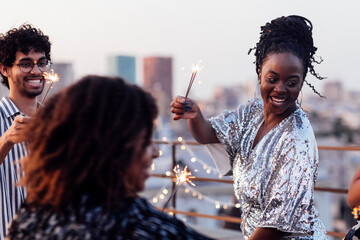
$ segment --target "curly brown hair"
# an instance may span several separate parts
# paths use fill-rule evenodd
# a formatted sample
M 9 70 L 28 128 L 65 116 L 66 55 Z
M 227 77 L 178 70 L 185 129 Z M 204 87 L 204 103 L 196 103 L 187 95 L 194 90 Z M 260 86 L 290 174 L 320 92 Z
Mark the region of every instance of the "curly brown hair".
M 25 175 L 21 182 L 28 190 L 27 202 L 32 206 L 50 205 L 59 210 L 64 208 L 70 204 L 76 205 L 84 195 L 88 196 L 99 201 L 109 208 L 113 207 L 123 197 L 137 194 L 126 188 L 126 172 L 133 158 L 136 144 L 141 136 L 145 135 L 143 149 L 151 143 L 154 119 L 156 118 L 158 111 L 153 97 L 138 86 L 129 84 L 120 78 L 115 78 L 96 76 L 86 76 L 78 82 L 55 95 L 47 101 L 45 107 L 38 111 L 25 131 L 32 140 L 27 144 L 29 155 L 24 159 L 23 166 Z

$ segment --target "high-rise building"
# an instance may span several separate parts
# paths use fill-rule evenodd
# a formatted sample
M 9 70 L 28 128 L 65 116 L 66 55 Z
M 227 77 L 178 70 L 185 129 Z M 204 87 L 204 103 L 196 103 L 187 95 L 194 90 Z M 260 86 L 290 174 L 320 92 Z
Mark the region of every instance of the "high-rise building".
M 109 75 L 113 76 L 117 76 L 122 78 L 132 83 L 136 83 L 136 58 L 132 56 L 111 56 L 109 57 L 108 58 L 108 71 Z
M 152 94 L 157 100 L 160 111 L 160 115 L 166 116 L 170 115 L 169 107 L 168 107 L 171 101 L 172 97 L 172 57 L 153 57 L 148 57 L 144 58 L 143 63 L 144 72 L 143 73 L 144 80 L 143 85 L 144 89 L 152 93 Z
M 62 89 L 68 86 L 74 82 L 74 74 L 73 70 L 72 65 L 71 63 L 53 63 L 51 68 L 53 69 L 55 74 L 56 73 L 59 77 L 59 81 L 53 83 L 50 89 L 50 83 L 45 83 L 44 89 L 43 92 L 38 98 L 39 102 L 40 100 L 41 102 L 46 94 L 46 99 L 47 99 L 52 95 L 58 92 Z

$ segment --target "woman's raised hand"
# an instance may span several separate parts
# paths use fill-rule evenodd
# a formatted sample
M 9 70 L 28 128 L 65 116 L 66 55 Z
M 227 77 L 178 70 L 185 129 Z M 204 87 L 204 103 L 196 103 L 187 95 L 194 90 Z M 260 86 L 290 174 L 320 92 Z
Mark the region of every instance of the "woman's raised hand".
M 195 118 L 198 114 L 199 108 L 196 102 L 188 98 L 186 98 L 182 96 L 176 96 L 171 103 L 172 108 L 171 111 L 174 114 L 173 118 L 174 120 L 185 119 L 191 119 Z

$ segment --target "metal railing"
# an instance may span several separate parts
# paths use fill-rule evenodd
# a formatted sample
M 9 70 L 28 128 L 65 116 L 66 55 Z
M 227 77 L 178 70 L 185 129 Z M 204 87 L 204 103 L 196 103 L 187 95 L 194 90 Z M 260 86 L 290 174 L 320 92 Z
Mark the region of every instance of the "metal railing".
M 172 180 L 172 185 L 171 190 L 174 196 L 171 200 L 172 209 L 166 208 L 162 210 L 165 212 L 170 212 L 174 214 L 180 214 L 188 216 L 206 218 L 235 223 L 241 223 L 241 218 L 226 216 L 222 216 L 202 214 L 193 212 L 188 212 L 176 210 L 176 192 L 174 193 L 177 184 Z M 166 144 L 171 146 L 171 151 L 172 169 L 177 165 L 176 156 L 176 145 L 203 145 L 196 142 L 180 141 L 169 141 L 153 140 L 157 144 Z M 324 150 L 347 151 L 360 151 L 360 147 L 354 146 L 346 146 L 342 147 L 336 146 L 318 146 L 318 150 Z M 348 189 L 335 188 L 321 187 L 315 187 L 315 191 L 319 191 L 340 194 L 347 194 Z M 218 179 L 210 178 L 203 178 L 197 177 L 191 181 L 213 182 L 233 184 L 233 180 Z M 334 237 L 342 238 L 347 234 L 333 231 L 328 231 L 327 234 Z M 170 174 L 170 176 L 163 174 L 151 174 L 152 177 L 173 179 L 174 181 L 175 176 Z

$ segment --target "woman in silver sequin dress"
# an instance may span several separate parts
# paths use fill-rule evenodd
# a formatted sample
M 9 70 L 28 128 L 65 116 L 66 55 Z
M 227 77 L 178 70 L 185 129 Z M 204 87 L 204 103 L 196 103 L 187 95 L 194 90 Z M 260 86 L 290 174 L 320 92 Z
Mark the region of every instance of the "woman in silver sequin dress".
M 174 98 L 171 111 L 174 115 L 174 120 L 183 119 L 188 119 L 189 128 L 193 136 L 199 143 L 207 144 L 220 171 L 233 174 L 235 194 L 240 201 L 242 212 L 242 229 L 245 239 L 327 239 L 325 228 L 318 218 L 318 214 L 314 204 L 314 186 L 316 181 L 318 164 L 318 155 L 317 146 L 313 130 L 307 117 L 296 101 L 304 82 L 310 86 L 317 94 L 321 96 L 305 79 L 308 71 L 318 79 L 323 79 L 315 71 L 313 65 L 315 61 L 313 57 L 317 49 L 313 44 L 312 33 L 312 25 L 309 20 L 300 16 L 289 16 L 275 19 L 262 27 L 260 39 L 255 48 L 256 64 L 256 70 L 260 87 L 261 99 L 254 99 L 232 111 L 225 111 L 220 115 L 207 119 L 203 117 L 199 108 L 195 101 L 179 96 Z M 220 153 L 225 151 L 227 157 L 222 157 Z

